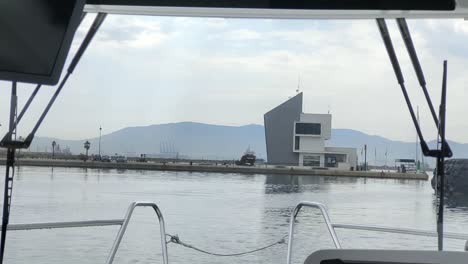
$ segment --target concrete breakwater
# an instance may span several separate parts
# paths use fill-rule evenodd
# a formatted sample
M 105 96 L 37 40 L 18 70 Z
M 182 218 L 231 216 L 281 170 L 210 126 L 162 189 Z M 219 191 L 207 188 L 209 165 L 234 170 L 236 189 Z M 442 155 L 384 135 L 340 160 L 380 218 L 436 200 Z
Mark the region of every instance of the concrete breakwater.
M 276 174 L 291 175 L 314 176 L 327 176 L 350 177 L 393 179 L 422 180 L 428 180 L 428 175 L 424 173 L 404 173 L 390 172 L 368 171 L 353 171 L 333 170 L 315 169 L 296 167 L 278 167 L 270 165 L 261 165 L 250 167 L 227 165 L 203 164 L 177 163 L 147 163 L 129 162 L 125 163 L 84 161 L 68 160 L 54 160 L 22 159 L 17 161 L 18 166 L 60 167 L 84 168 L 101 169 L 141 170 L 176 171 L 201 172 L 228 173 L 257 174 Z M 0 165 L 5 165 L 5 160 L 0 160 Z

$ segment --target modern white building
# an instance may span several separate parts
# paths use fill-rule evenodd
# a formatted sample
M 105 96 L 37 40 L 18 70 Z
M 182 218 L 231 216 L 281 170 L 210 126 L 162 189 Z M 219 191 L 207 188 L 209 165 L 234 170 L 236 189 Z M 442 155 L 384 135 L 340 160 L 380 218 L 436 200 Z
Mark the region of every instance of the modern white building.
M 356 168 L 357 162 L 357 154 L 355 148 L 338 147 L 328 147 L 326 141 L 331 139 L 332 133 L 332 114 L 312 114 L 302 113 L 302 103 L 303 93 L 299 94 L 273 109 L 264 115 L 267 152 L 267 159 L 269 164 L 275 164 L 301 166 L 320 168 L 339 169 L 348 170 Z
M 299 121 L 294 121 L 294 143 L 293 152 L 298 153 L 299 157 L 298 165 L 301 166 L 324 167 L 329 168 L 348 169 L 356 167 L 357 159 L 356 148 L 332 147 L 326 147 L 326 140 L 331 139 L 331 128 L 332 114 L 309 114 L 301 113 L 300 116 Z

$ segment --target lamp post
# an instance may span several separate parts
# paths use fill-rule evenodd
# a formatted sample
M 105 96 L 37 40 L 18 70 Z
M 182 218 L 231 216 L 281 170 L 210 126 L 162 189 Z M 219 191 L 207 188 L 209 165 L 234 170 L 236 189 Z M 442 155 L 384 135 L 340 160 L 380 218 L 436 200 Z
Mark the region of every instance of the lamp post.
M 88 152 L 91 144 L 88 140 L 84 143 L 84 147 L 86 150 L 86 160 L 88 160 Z
M 55 155 L 55 151 L 56 141 L 53 141 L 52 144 L 52 157 L 54 160 Z
M 98 150 L 99 154 L 99 159 L 101 159 L 101 140 L 102 132 L 102 128 L 100 125 L 99 132 L 99 152 Z
M 367 144 L 365 144 L 364 147 L 364 168 L 365 166 L 364 170 L 366 171 L 368 170 L 367 161 Z

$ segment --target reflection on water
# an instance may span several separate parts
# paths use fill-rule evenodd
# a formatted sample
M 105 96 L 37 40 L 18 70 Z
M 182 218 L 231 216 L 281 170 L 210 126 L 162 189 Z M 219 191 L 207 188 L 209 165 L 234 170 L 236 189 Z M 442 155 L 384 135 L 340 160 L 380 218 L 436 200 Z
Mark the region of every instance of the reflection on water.
M 367 179 L 363 178 L 362 179 L 353 177 L 322 177 L 308 176 L 286 175 L 267 175 L 265 181 L 265 194 L 286 193 L 320 191 L 325 191 L 333 184 L 357 184 L 359 180 L 361 184 L 366 184 Z
M 466 210 L 468 211 L 468 195 L 463 195 L 459 194 L 457 195 L 452 195 L 448 197 L 445 198 L 445 202 L 447 207 L 451 209 Z
M 330 211 L 332 222 L 379 225 L 435 230 L 436 214 L 434 207 L 435 198 L 429 182 L 421 181 L 302 176 L 268 175 L 250 175 L 206 173 L 139 171 L 97 169 L 38 168 L 21 167 L 16 177 L 11 223 L 46 222 L 122 218 L 130 202 L 143 200 L 156 202 L 164 214 L 167 232 L 178 234 L 183 241 L 214 252 L 229 253 L 253 249 L 276 241 L 288 231 L 288 223 L 291 210 L 299 201 L 316 201 L 326 204 Z M 117 231 L 118 227 L 91 228 L 10 232 L 7 253 L 8 263 L 42 263 L 104 263 Z M 126 234 L 115 263 L 138 263 L 160 262 L 158 228 L 154 213 L 149 210 L 138 209 Z M 436 249 L 436 239 L 357 231 L 338 231 L 339 237 L 345 247 L 396 248 Z M 304 209 L 298 217 L 295 253 L 295 263 L 300 263 L 314 250 L 333 246 L 320 214 L 313 209 Z M 282 245 L 255 254 L 234 258 L 218 258 L 201 254 L 170 244 L 169 249 L 170 263 L 198 262 L 203 263 L 281 263 L 285 262 L 286 246 Z M 446 212 L 446 231 L 468 233 L 465 229 L 468 223 L 467 198 L 449 202 L 451 207 Z M 463 250 L 464 242 L 449 240 L 445 243 L 450 250 Z
M 267 194 L 278 193 L 288 193 L 299 192 L 299 178 L 300 177 L 296 176 L 285 175 L 284 177 L 266 176 L 265 185 L 265 193 Z
M 307 176 L 285 175 L 280 175 L 282 176 L 274 175 L 266 176 L 265 184 L 266 186 L 265 192 L 266 194 L 298 192 L 302 192 L 325 191 L 330 187 L 329 183 L 337 182 L 342 184 L 347 183 L 354 183 L 357 181 L 356 178 L 322 177 Z

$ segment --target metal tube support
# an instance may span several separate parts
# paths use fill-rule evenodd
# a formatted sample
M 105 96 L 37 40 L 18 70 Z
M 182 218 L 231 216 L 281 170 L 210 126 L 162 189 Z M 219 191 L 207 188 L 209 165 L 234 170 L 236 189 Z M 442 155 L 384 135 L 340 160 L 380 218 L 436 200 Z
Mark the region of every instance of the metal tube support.
M 443 242 L 444 234 L 443 236 L 444 208 L 445 184 L 445 177 L 444 162 L 446 149 L 445 140 L 445 126 L 446 118 L 445 120 L 446 112 L 446 102 L 447 80 L 447 61 L 444 61 L 443 66 L 443 74 L 442 89 L 441 102 L 439 112 L 439 134 L 442 142 L 440 151 L 438 152 L 437 163 L 437 174 L 440 181 L 440 186 L 438 214 L 437 220 L 438 242 L 438 247 L 439 251 L 443 251 Z
M 435 110 L 433 106 L 432 101 L 427 90 L 425 77 L 415 49 L 409 29 L 405 18 L 398 18 L 396 19 L 399 29 L 400 33 L 403 39 L 409 55 L 419 82 L 424 94 L 430 110 L 432 116 L 437 127 L 439 122 Z
M 71 228 L 92 227 L 111 226 L 122 225 L 124 221 L 123 219 L 113 219 L 109 220 L 98 220 L 82 221 L 60 222 L 37 223 L 23 224 L 10 224 L 7 229 L 13 231 L 39 230 L 44 229 L 48 229 Z
M 9 147 L 7 150 L 7 158 L 5 175 L 4 190 L 3 209 L 0 247 L 0 264 L 3 263 L 5 249 L 7 228 L 9 221 L 10 209 L 12 197 L 15 159 L 15 155 L 16 149 Z M 12 140 L 13 133 L 16 129 L 15 121 L 17 106 L 17 82 L 12 82 L 11 95 L 10 110 L 9 131 L 8 133 L 9 137 L 7 140 Z
M 296 218 L 298 214 L 302 207 L 307 207 L 316 208 L 320 210 L 323 217 L 328 230 L 332 238 L 334 244 L 337 249 L 341 249 L 341 245 L 339 241 L 330 219 L 328 213 L 326 206 L 320 203 L 314 202 L 300 202 L 295 208 L 291 214 L 290 219 L 289 234 L 288 239 L 287 260 L 287 264 L 290 264 L 292 260 L 292 249 L 293 245 L 294 227 Z
M 93 23 L 90 28 L 81 45 L 77 51 L 70 64 L 67 70 L 67 72 L 71 74 L 74 70 L 79 62 L 84 53 L 94 37 L 98 30 L 101 26 L 105 19 L 107 15 L 106 13 L 98 13 L 93 22 Z M 83 20 L 84 18 L 84 14 L 82 18 Z
M 68 75 L 62 81 L 59 87 L 49 103 L 46 108 L 46 109 L 42 115 L 34 128 L 32 134 L 31 132 L 22 144 L 16 144 L 15 147 L 18 148 L 28 148 L 30 145 L 34 137 L 36 131 L 42 122 L 43 119 L 51 107 L 60 91 L 64 87 L 65 83 L 68 78 Z M 22 119 L 27 110 L 39 91 L 42 85 L 38 84 L 23 107 L 19 115 L 15 120 L 14 127 L 16 127 Z M 84 51 L 89 44 L 90 40 L 88 37 L 90 35 L 94 36 L 96 28 L 92 28 L 91 33 L 89 31 L 85 40 L 81 45 L 79 49 L 80 58 L 84 52 Z M 11 131 L 5 135 L 2 141 L 11 141 L 12 139 L 10 134 L 12 133 Z M 101 25 L 105 15 L 103 16 L 98 14 L 97 19 Z M 75 57 L 72 62 L 74 68 L 80 59 Z M 82 13 L 80 24 L 83 21 L 86 15 L 86 11 Z M 0 140 L 0 144 L 2 143 Z
M 104 21 L 107 14 L 102 13 L 98 13 L 85 38 L 81 44 L 77 52 L 73 58 L 68 68 L 65 76 L 54 94 L 46 107 L 40 117 L 33 129 L 26 139 L 27 142 L 31 142 L 44 119 L 53 105 L 58 96 L 66 83 L 68 79 L 73 72 L 81 58 L 84 53 L 91 42 L 93 38 Z
M 30 105 L 34 99 L 38 92 L 42 86 L 41 84 L 38 84 L 35 89 L 30 96 L 28 100 L 22 109 L 20 113 L 17 118 L 15 125 L 17 126 L 28 109 Z M 83 12 L 81 16 L 81 20 L 80 23 L 83 21 L 86 16 L 87 12 Z
M 396 20 L 402 37 L 404 41 L 406 47 L 411 60 L 420 85 L 424 94 L 427 103 L 429 108 L 435 124 L 438 129 L 439 125 L 439 121 L 431 99 L 427 89 L 425 77 L 414 46 L 410 31 L 405 18 L 397 18 Z M 453 154 L 450 147 L 444 140 L 442 144 L 446 145 L 446 154 L 449 158 Z
M 411 103 L 408 96 L 397 57 L 392 44 L 391 38 L 384 19 L 377 19 L 377 24 L 379 29 L 397 78 L 404 96 L 415 127 L 421 142 L 420 142 L 423 153 L 426 156 L 437 157 L 437 179 L 440 183 L 439 194 L 439 201 L 437 217 L 438 248 L 440 252 L 443 250 L 443 240 L 444 236 L 443 232 L 444 212 L 445 180 L 444 161 L 445 157 L 451 157 L 453 154 L 446 140 L 445 135 L 446 95 L 447 87 L 447 61 L 444 61 L 443 72 L 442 93 L 438 120 L 433 107 L 429 95 L 426 88 L 426 83 L 411 37 L 408 27 L 404 19 L 398 19 L 397 22 L 418 78 L 420 85 L 422 88 L 431 111 L 434 120 L 438 128 L 438 136 L 440 136 L 441 149 L 434 150 L 430 150 L 423 138 L 419 124 L 416 119 Z
M 396 19 L 400 32 L 403 39 L 414 68 L 416 74 L 420 85 L 422 89 L 426 99 L 436 126 L 438 125 L 438 119 L 430 97 L 427 90 L 425 77 L 417 55 L 407 23 L 405 18 L 398 18 Z
M 333 229 L 361 230 L 377 232 L 400 234 L 417 236 L 432 237 L 438 237 L 438 233 L 433 231 L 413 229 L 407 228 L 398 228 L 379 226 L 367 226 L 361 225 L 339 224 L 333 224 Z M 445 239 L 446 238 L 467 241 L 468 239 L 468 234 L 462 234 L 446 232 L 444 234 Z
M 404 79 L 398 59 L 396 55 L 388 29 L 385 20 L 381 18 L 376 19 L 378 28 L 385 46 L 395 74 L 403 94 L 406 103 L 412 119 L 414 125 L 419 138 L 422 151 L 425 155 L 429 155 L 431 152 L 424 138 L 422 133 L 418 122 L 410 99 L 406 89 Z
M 27 110 L 37 94 L 40 89 L 42 85 L 40 84 L 38 84 L 35 89 L 30 96 L 28 100 L 24 106 L 23 107 L 20 113 L 17 118 L 15 125 L 17 126 L 21 120 Z
M 32 141 L 32 138 L 33 140 L 35 134 L 39 128 L 50 109 L 53 105 L 58 96 L 66 83 L 71 73 L 67 72 L 65 76 L 62 80 L 59 86 L 44 110 L 36 124 L 31 132 L 28 136 L 26 140 L 27 141 Z
M 133 212 L 136 207 L 152 207 L 158 217 L 160 228 L 161 241 L 163 261 L 164 264 L 168 264 L 168 254 L 167 250 L 166 239 L 165 224 L 163 216 L 161 212 L 156 204 L 151 202 L 135 202 L 130 205 L 128 209 L 122 225 L 118 233 L 106 262 L 108 264 L 112 264 L 116 254 L 129 223 L 132 216 Z

